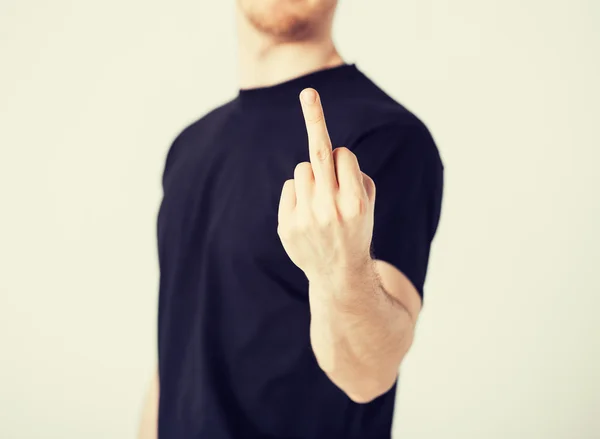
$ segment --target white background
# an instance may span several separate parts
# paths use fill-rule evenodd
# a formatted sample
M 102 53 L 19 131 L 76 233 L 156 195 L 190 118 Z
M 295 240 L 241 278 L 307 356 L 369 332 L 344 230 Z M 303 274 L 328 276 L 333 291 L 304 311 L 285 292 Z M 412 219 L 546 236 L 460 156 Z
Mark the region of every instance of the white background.
M 442 222 L 433 249 L 424 308 L 414 348 L 403 364 L 393 436 L 406 439 L 600 438 L 600 190 L 600 2 L 596 0 L 341 0 L 335 38 L 345 59 L 357 65 L 428 124 L 440 148 L 447 172 Z M 157 0 L 51 1 L 0 0 L 0 438 L 133 438 L 143 395 L 155 363 L 155 331 L 158 277 L 155 236 L 155 218 L 161 194 L 160 175 L 168 145 L 184 126 L 236 94 L 236 52 L 232 1 Z

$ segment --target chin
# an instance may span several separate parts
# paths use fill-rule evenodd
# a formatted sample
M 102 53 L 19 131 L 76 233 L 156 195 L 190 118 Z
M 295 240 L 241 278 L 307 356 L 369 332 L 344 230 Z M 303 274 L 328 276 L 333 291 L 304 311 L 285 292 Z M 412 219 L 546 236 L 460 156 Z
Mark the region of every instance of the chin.
M 238 5 L 247 20 L 260 32 L 282 39 L 293 40 L 305 38 L 329 25 L 338 0 L 238 0 Z

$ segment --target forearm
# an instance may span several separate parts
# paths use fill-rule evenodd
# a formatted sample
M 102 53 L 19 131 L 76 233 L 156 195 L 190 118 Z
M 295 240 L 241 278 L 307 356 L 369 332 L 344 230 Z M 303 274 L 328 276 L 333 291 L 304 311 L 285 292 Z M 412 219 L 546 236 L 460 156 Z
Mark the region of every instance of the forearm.
M 311 341 L 315 355 L 321 367 L 335 384 L 343 390 L 356 402 L 367 402 L 388 390 L 394 384 L 400 363 L 412 343 L 414 328 L 414 321 L 404 306 L 384 290 L 378 275 L 374 261 L 370 260 L 359 269 L 309 279 L 310 285 L 309 291 L 311 310 Z

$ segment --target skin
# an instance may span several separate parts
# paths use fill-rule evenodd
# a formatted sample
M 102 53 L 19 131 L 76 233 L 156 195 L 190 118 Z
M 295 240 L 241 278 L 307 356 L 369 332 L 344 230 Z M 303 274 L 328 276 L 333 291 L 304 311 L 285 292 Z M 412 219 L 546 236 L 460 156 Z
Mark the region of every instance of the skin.
M 241 89 L 269 86 L 324 68 L 337 66 L 344 62 L 334 46 L 332 38 L 332 25 L 337 0 L 237 0 L 236 23 L 238 46 L 238 82 Z
M 301 94 L 301 103 L 309 139 L 309 162 L 299 163 L 295 170 L 294 177 L 283 184 L 279 208 L 279 221 L 277 232 L 289 257 L 306 275 L 309 281 L 309 296 L 311 312 L 311 343 L 319 365 L 331 380 L 356 403 L 367 403 L 393 387 L 402 360 L 412 344 L 415 326 L 421 307 L 421 299 L 411 282 L 395 267 L 386 262 L 372 259 L 369 252 L 373 229 L 373 217 L 376 189 L 373 180 L 361 171 L 355 155 L 344 147 L 332 149 L 319 96 L 316 90 L 306 89 Z M 332 41 L 332 25 L 337 0 L 237 0 L 236 19 L 239 54 L 238 82 L 241 89 L 269 86 L 322 69 L 344 64 Z M 156 372 L 147 391 L 138 434 L 138 439 L 156 439 L 160 380 Z
M 299 163 L 295 168 L 294 179 L 284 182 L 280 201 L 278 233 L 289 257 L 305 274 L 309 281 L 309 298 L 311 310 L 311 343 L 319 365 L 332 381 L 355 402 L 366 403 L 381 395 L 393 386 L 402 360 L 412 342 L 416 320 L 420 307 L 420 297 L 406 277 L 392 265 L 371 258 L 370 249 L 373 231 L 376 188 L 372 179 L 361 171 L 356 157 L 348 148 L 340 147 L 333 150 L 319 96 L 315 89 L 305 89 L 301 94 L 302 107 L 308 136 L 310 162 Z

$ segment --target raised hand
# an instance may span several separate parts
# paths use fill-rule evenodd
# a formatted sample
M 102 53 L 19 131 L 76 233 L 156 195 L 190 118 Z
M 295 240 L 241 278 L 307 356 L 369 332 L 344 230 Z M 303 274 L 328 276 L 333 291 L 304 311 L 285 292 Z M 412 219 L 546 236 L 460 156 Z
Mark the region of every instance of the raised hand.
M 373 220 L 375 197 L 375 185 L 372 179 L 361 171 L 356 156 L 346 147 L 332 148 L 319 96 L 316 90 L 308 88 L 302 91 L 300 98 L 307 131 L 310 162 L 299 163 L 294 170 L 294 178 L 285 182 L 281 194 L 278 217 L 278 234 L 289 257 L 310 279 L 316 276 L 328 276 L 338 273 L 345 273 L 360 267 L 371 259 L 370 248 L 373 230 Z

